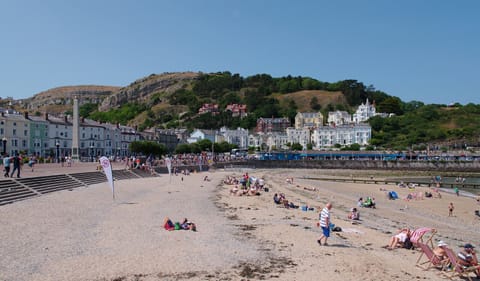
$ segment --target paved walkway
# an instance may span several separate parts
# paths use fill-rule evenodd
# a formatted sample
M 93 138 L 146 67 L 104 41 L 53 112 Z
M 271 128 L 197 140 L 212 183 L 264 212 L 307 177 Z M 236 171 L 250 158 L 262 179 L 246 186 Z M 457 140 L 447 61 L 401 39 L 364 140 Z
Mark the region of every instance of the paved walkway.
M 86 172 L 92 172 L 96 171 L 98 163 L 90 162 L 80 162 L 76 163 L 72 163 L 72 167 L 67 167 L 65 162 L 63 168 L 61 164 L 57 163 L 40 164 L 40 163 L 34 165 L 34 169 L 30 168 L 26 163 L 22 166 L 20 174 L 21 178 L 25 178 L 45 176 L 62 174 L 66 174 Z M 112 166 L 113 170 L 124 169 L 125 165 L 120 162 L 112 162 Z M 14 178 L 16 178 L 16 171 L 14 175 Z M 3 171 L 3 165 L 2 168 Z

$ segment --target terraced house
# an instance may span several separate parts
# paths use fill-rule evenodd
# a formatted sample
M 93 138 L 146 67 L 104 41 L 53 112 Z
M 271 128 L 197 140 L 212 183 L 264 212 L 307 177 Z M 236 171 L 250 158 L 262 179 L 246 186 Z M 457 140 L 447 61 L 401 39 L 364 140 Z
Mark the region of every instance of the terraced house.
M 12 110 L 1 110 L 0 127 L 1 152 L 11 155 L 19 154 L 32 155 L 45 158 L 50 158 L 54 161 L 58 161 L 67 156 L 71 156 L 72 147 L 73 127 L 72 119 L 66 115 L 59 117 L 46 114 L 43 116 L 29 116 L 28 113 L 21 114 Z M 80 123 L 80 159 L 83 161 L 95 161 L 100 155 L 111 156 L 117 156 L 121 157 L 130 155 L 128 148 L 130 143 L 134 141 L 142 140 L 143 136 L 132 127 L 100 123 L 92 120 L 82 119 Z

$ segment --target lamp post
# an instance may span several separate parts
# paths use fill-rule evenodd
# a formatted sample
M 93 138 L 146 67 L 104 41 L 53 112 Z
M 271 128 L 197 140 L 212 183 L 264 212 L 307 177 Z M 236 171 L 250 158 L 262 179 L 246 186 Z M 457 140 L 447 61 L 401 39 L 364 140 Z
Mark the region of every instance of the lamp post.
M 56 143 L 56 159 L 58 164 L 60 161 L 59 156 L 60 158 L 59 147 L 60 145 L 58 141 Z
M 6 155 L 6 148 L 7 138 L 5 137 L 2 138 L 3 148 L 3 154 Z
M 91 162 L 94 162 L 93 157 L 93 148 L 94 148 L 92 144 L 90 147 L 90 150 Z

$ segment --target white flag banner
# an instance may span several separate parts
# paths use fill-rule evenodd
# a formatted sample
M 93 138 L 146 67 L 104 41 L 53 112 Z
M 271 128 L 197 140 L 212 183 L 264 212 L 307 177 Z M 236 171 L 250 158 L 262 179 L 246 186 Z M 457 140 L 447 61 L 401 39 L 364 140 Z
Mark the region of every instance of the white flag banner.
M 103 155 L 100 159 L 101 166 L 103 167 L 104 172 L 106 176 L 112 192 L 113 199 L 115 199 L 114 182 L 113 184 L 112 168 L 110 162 L 108 158 L 104 156 Z
M 168 170 L 169 175 L 171 175 L 171 167 L 172 165 L 171 160 L 168 156 L 165 160 L 166 166 Z

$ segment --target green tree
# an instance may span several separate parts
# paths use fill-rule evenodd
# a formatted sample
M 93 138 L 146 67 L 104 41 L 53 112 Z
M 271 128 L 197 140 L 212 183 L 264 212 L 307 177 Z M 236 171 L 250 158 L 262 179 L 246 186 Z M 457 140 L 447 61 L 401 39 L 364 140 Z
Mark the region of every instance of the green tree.
M 212 142 L 208 139 L 203 139 L 198 141 L 197 140 L 197 145 L 200 147 L 201 151 L 211 151 L 212 147 Z
M 310 102 L 310 107 L 313 109 L 311 110 L 320 111 L 321 107 L 321 106 L 318 102 L 318 98 L 314 96 L 314 98 L 313 96 Z
M 176 146 L 175 152 L 176 154 L 180 154 L 191 153 L 191 148 L 189 144 L 180 144 Z
M 135 141 L 129 144 L 129 150 L 134 153 L 140 153 L 146 156 L 149 155 L 154 155 L 160 157 L 166 154 L 166 147 L 162 144 L 150 141 Z
M 382 102 L 378 104 L 377 108 L 379 112 L 394 113 L 397 115 L 399 115 L 403 114 L 403 107 L 402 103 L 400 99 L 396 97 L 388 97 Z
M 303 146 L 299 143 L 294 143 L 291 145 L 291 149 L 295 151 L 299 151 L 303 150 Z
M 98 104 L 91 103 L 87 103 L 82 105 L 79 107 L 79 116 L 81 117 L 88 118 L 90 115 L 92 113 L 98 109 Z

